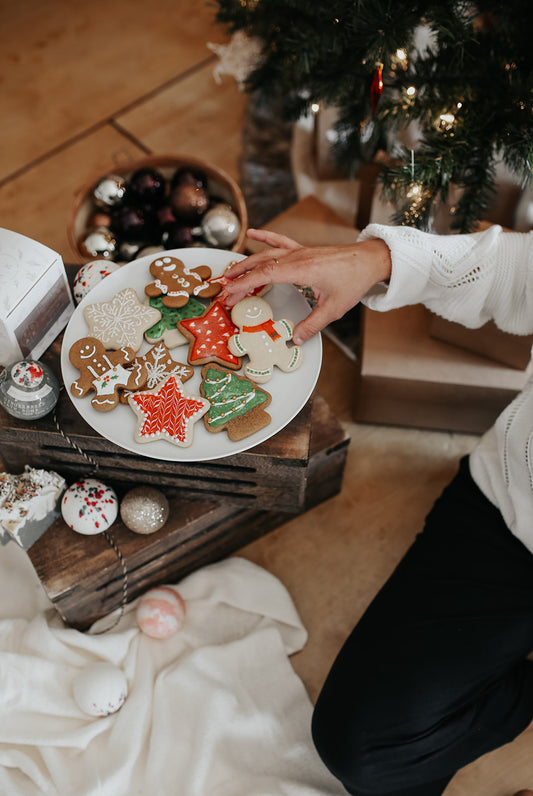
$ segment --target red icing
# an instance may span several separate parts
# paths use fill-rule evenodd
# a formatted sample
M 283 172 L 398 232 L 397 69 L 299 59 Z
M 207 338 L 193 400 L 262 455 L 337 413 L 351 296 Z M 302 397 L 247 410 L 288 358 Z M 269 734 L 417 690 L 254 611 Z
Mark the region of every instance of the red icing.
M 179 322 L 178 326 L 181 326 L 193 335 L 195 339 L 190 348 L 189 357 L 190 361 L 219 359 L 230 364 L 240 366 L 241 359 L 230 352 L 228 346 L 229 338 L 238 332 L 238 328 L 234 325 L 225 309 L 219 301 L 214 301 L 202 316 L 190 319 L 185 319 Z
M 144 416 L 144 420 L 137 430 L 139 436 L 154 437 L 167 436 L 176 442 L 185 443 L 189 440 L 192 432 L 191 423 L 198 419 L 206 411 L 206 402 L 201 399 L 185 394 L 181 384 L 175 377 L 170 376 L 155 393 L 144 392 L 132 394 L 131 398 L 139 408 Z

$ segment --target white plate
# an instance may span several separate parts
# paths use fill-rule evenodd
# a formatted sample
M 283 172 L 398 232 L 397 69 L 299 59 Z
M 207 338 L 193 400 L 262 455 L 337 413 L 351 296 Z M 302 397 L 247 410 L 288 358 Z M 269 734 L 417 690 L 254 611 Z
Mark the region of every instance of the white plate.
M 272 380 L 261 386 L 272 394 L 272 401 L 267 410 L 273 419 L 269 425 L 238 443 L 229 441 L 226 431 L 214 434 L 206 431 L 202 418 L 195 424 L 193 443 L 189 448 L 182 448 L 163 439 L 145 443 L 137 443 L 134 439 L 137 417 L 128 405 L 120 404 L 113 410 L 106 412 L 95 410 L 91 405 L 91 395 L 81 399 L 74 397 L 70 391 L 71 384 L 80 374 L 70 362 L 68 355 L 70 348 L 78 339 L 88 336 L 89 330 L 83 314 L 84 308 L 90 304 L 111 300 L 117 293 L 127 287 L 135 289 L 141 302 L 145 299 L 144 287 L 151 279 L 148 266 L 155 258 L 153 254 L 133 261 L 108 276 L 91 290 L 75 310 L 65 331 L 61 354 L 61 367 L 66 390 L 76 408 L 87 423 L 109 441 L 136 454 L 155 459 L 183 462 L 206 461 L 236 454 L 253 447 L 279 432 L 294 418 L 307 402 L 316 384 L 321 367 L 322 343 L 318 334 L 303 345 L 303 362 L 298 370 L 290 374 L 284 373 L 275 368 Z M 289 285 L 274 285 L 266 297 L 274 312 L 274 319 L 288 318 L 296 324 L 310 312 L 307 302 L 297 289 Z M 244 256 L 230 251 L 206 248 L 188 248 L 165 251 L 165 253 L 179 258 L 189 267 L 209 265 L 214 276 L 220 276 L 232 261 L 243 260 Z M 186 384 L 186 392 L 199 395 L 201 367 L 195 367 L 195 374 Z M 178 361 L 186 362 L 188 347 L 184 345 L 171 349 L 171 356 Z M 144 341 L 138 355 L 144 355 L 151 346 Z

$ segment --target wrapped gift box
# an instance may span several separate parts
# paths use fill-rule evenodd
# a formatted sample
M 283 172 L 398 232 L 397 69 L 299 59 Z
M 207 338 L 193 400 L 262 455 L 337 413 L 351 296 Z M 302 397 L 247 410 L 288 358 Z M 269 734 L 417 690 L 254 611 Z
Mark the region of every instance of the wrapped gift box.
M 0 365 L 6 366 L 22 358 L 38 359 L 66 325 L 74 309 L 74 305 L 61 256 L 49 248 L 16 232 L 0 228 L 0 280 L 2 287 L 0 294 Z

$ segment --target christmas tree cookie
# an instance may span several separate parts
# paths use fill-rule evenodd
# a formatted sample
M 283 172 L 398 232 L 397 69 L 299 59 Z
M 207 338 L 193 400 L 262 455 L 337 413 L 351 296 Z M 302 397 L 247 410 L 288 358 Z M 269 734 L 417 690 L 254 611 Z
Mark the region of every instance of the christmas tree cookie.
M 149 306 L 159 311 L 161 315 L 161 319 L 148 329 L 146 331 L 144 336 L 147 342 L 151 344 L 157 343 L 161 341 L 169 348 L 173 348 L 187 343 L 187 338 L 178 330 L 177 325 L 181 320 L 201 316 L 205 309 L 205 305 L 196 299 L 192 298 L 182 307 L 177 308 L 164 305 L 161 297 L 154 297 L 149 299 Z
M 210 408 L 204 416 L 204 423 L 207 430 L 214 433 L 226 430 L 230 440 L 238 441 L 267 426 L 271 421 L 271 417 L 264 409 L 271 403 L 271 395 L 248 379 L 216 365 L 205 365 L 202 369 L 202 382 L 200 388 L 201 394 L 209 400 Z

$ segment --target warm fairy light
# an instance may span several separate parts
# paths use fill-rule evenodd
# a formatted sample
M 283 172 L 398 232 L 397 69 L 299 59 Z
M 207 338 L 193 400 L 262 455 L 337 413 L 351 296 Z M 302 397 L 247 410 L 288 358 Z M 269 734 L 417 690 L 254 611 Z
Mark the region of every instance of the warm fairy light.
M 462 102 L 457 102 L 456 108 L 457 107 L 458 109 L 462 108 L 463 104 Z
M 320 105 L 317 103 L 312 103 L 311 108 L 312 112 L 317 114 L 320 109 Z
M 405 60 L 407 57 L 406 51 L 404 49 L 400 48 L 396 50 L 396 56 L 401 60 Z
M 452 125 L 455 120 L 455 116 L 454 115 L 450 113 L 445 113 L 447 114 L 441 114 L 440 116 L 440 120 L 444 123 Z
M 413 86 L 409 86 L 406 91 L 406 92 L 409 97 L 414 97 L 416 93 L 416 88 Z

